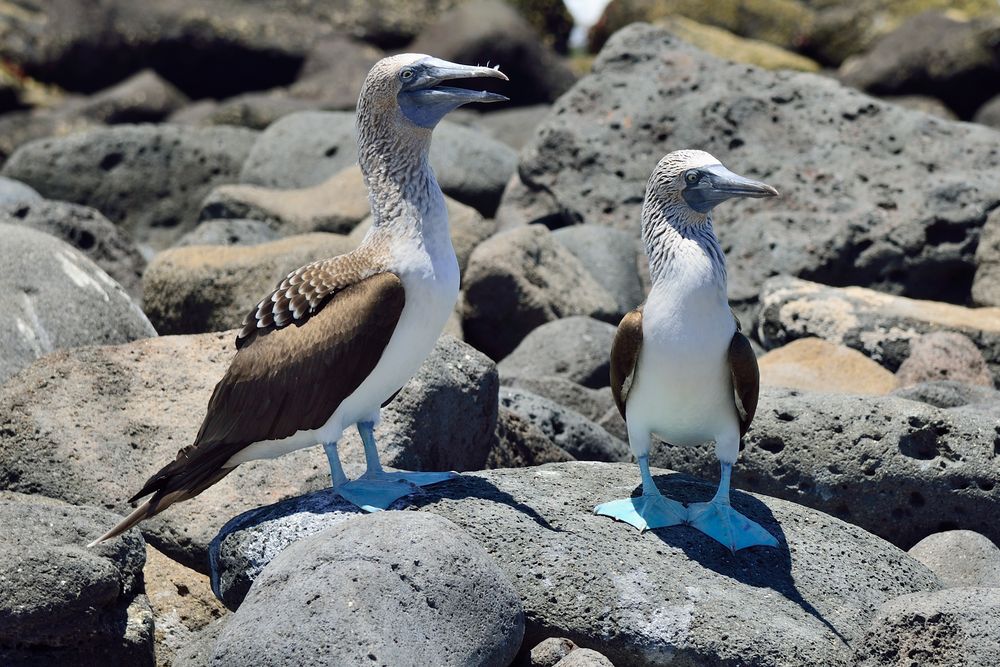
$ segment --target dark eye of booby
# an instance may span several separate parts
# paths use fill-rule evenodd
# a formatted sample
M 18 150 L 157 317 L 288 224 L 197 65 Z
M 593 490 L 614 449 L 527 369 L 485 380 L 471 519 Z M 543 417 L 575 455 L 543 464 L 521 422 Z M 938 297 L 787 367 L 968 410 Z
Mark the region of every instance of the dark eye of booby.
M 400 74 L 401 79 L 406 80 L 408 80 L 412 78 L 414 74 L 412 70 L 408 69 L 404 69 Z
M 696 172 L 692 171 L 685 174 L 685 179 L 688 184 L 693 184 L 698 181 L 700 175 Z

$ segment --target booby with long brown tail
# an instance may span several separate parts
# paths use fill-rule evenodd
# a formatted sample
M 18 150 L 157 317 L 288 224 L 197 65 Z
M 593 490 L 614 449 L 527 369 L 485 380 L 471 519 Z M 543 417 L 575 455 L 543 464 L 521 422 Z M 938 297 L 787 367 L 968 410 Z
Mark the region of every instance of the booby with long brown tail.
M 681 150 L 662 157 L 649 179 L 642 214 L 642 235 L 650 265 L 651 289 L 645 304 L 623 317 L 612 346 L 610 371 L 614 400 L 626 422 L 631 450 L 638 460 L 642 479 L 642 496 L 599 504 L 595 512 L 629 523 L 642 530 L 688 523 L 733 550 L 756 545 L 777 546 L 777 540 L 761 526 L 732 509 L 729 499 L 730 476 L 757 405 L 759 386 L 758 364 L 748 341 L 742 334 L 728 304 L 725 257 L 712 226 L 711 210 L 718 204 L 734 197 L 770 197 L 779 194 L 772 186 L 734 174 L 706 151 Z M 662 496 L 651 476 L 648 458 L 654 432 L 672 446 L 693 446 L 712 441 L 721 466 L 721 481 L 712 501 L 688 506 Z
M 357 113 L 359 163 L 368 189 L 374 224 L 360 246 L 350 253 L 305 265 L 290 274 L 247 315 L 236 341 L 238 351 L 210 399 L 206 416 L 195 441 L 147 481 L 131 501 L 152 496 L 95 543 L 110 539 L 177 502 L 193 498 L 244 462 L 273 457 L 316 444 L 324 444 L 335 491 L 368 512 L 383 509 L 416 488 L 449 479 L 454 473 L 387 473 L 381 469 L 373 433 L 381 409 L 409 380 L 432 349 L 454 307 L 459 291 L 459 268 L 451 241 L 445 199 L 427 160 L 433 127 L 449 112 L 467 103 L 507 101 L 501 94 L 441 85 L 451 80 L 487 77 L 508 80 L 497 68 L 461 65 L 419 54 L 403 54 L 382 59 L 371 69 L 360 92 Z M 336 445 L 345 429 L 356 424 L 364 444 L 368 471 L 355 481 L 346 479 Z

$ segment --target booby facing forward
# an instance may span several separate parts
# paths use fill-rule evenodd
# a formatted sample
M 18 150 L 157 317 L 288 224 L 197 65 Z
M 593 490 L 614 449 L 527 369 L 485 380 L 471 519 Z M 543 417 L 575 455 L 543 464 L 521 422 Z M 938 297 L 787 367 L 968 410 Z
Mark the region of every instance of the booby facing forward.
M 368 512 L 384 508 L 416 487 L 447 480 L 453 473 L 385 473 L 380 466 L 373 433 L 382 408 L 414 374 L 434 346 L 456 302 L 459 291 L 459 268 L 450 237 L 445 199 L 427 160 L 432 130 L 447 113 L 467 103 L 507 101 L 503 95 L 441 85 L 448 80 L 487 77 L 508 80 L 497 68 L 459 65 L 420 54 L 403 54 L 382 59 L 373 67 L 362 86 L 357 111 L 359 163 L 367 185 L 374 224 L 360 246 L 350 253 L 306 265 L 292 272 L 248 314 L 236 339 L 237 353 L 211 397 L 204 422 L 193 444 L 182 449 L 174 460 L 150 478 L 132 500 L 153 496 L 95 543 L 109 539 L 176 502 L 192 498 L 248 460 L 270 458 L 319 443 L 326 449 L 334 490 Z M 347 480 L 336 447 L 344 430 L 355 423 L 364 443 L 367 471 L 359 480 Z
M 650 266 L 651 288 L 645 304 L 627 314 L 620 323 L 612 348 L 610 373 L 614 400 L 627 425 L 630 446 L 639 463 L 642 479 L 642 496 L 599 504 L 595 512 L 626 522 L 642 530 L 688 523 L 733 550 L 756 545 L 777 546 L 777 540 L 759 525 L 732 509 L 729 500 L 730 475 L 758 403 L 759 377 L 755 356 L 728 305 L 725 258 L 712 226 L 711 210 L 720 203 L 733 197 L 770 197 L 779 194 L 773 187 L 732 173 L 705 151 L 684 150 L 670 153 L 659 161 L 649 180 L 642 212 L 642 235 Z M 692 446 L 713 440 L 721 468 L 721 481 L 712 501 L 685 506 L 660 494 L 650 474 L 648 458 L 653 433 L 674 446 Z

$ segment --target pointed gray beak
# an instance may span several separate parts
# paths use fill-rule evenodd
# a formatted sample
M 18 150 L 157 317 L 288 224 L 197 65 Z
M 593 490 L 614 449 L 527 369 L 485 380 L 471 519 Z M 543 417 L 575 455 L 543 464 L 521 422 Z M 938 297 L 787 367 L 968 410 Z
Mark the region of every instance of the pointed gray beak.
M 461 88 L 438 85 L 446 81 L 473 78 L 495 78 L 508 82 L 508 77 L 496 67 L 473 66 L 454 63 L 436 58 L 429 58 L 421 63 L 422 67 L 422 73 L 415 87 L 420 90 L 433 90 L 438 93 L 442 93 L 462 103 L 473 102 L 496 102 L 509 101 L 506 96 L 496 93 L 485 91 L 478 91 Z
M 700 177 L 697 182 L 686 186 L 682 194 L 689 206 L 701 213 L 706 213 L 723 201 L 737 197 L 760 198 L 778 196 L 778 191 L 768 184 L 750 179 L 732 172 L 719 163 L 696 170 Z

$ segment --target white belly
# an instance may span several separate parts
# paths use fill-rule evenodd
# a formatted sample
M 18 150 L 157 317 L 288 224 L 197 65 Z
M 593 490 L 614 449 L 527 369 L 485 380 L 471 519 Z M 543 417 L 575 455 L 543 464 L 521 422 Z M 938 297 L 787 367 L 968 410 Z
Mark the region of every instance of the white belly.
M 634 381 L 628 396 L 627 417 L 630 434 L 635 430 L 654 433 L 673 445 L 692 446 L 711 441 L 738 439 L 739 422 L 734 400 L 728 357 L 728 349 L 735 330 L 735 322 L 727 303 L 709 290 L 690 293 L 682 296 L 661 294 L 654 290 L 644 310 L 643 323 L 643 340 Z
M 227 461 L 226 467 L 257 459 L 273 458 L 298 449 L 322 443 L 337 442 L 345 429 L 358 422 L 378 422 L 380 406 L 409 381 L 432 350 L 454 308 L 459 292 L 459 274 L 457 262 L 449 241 L 446 252 L 436 261 L 420 258 L 403 258 L 407 269 L 398 271 L 405 293 L 405 304 L 396 328 L 375 368 L 356 390 L 346 398 L 323 426 L 317 429 L 299 431 L 285 439 L 261 441 L 246 447 Z

